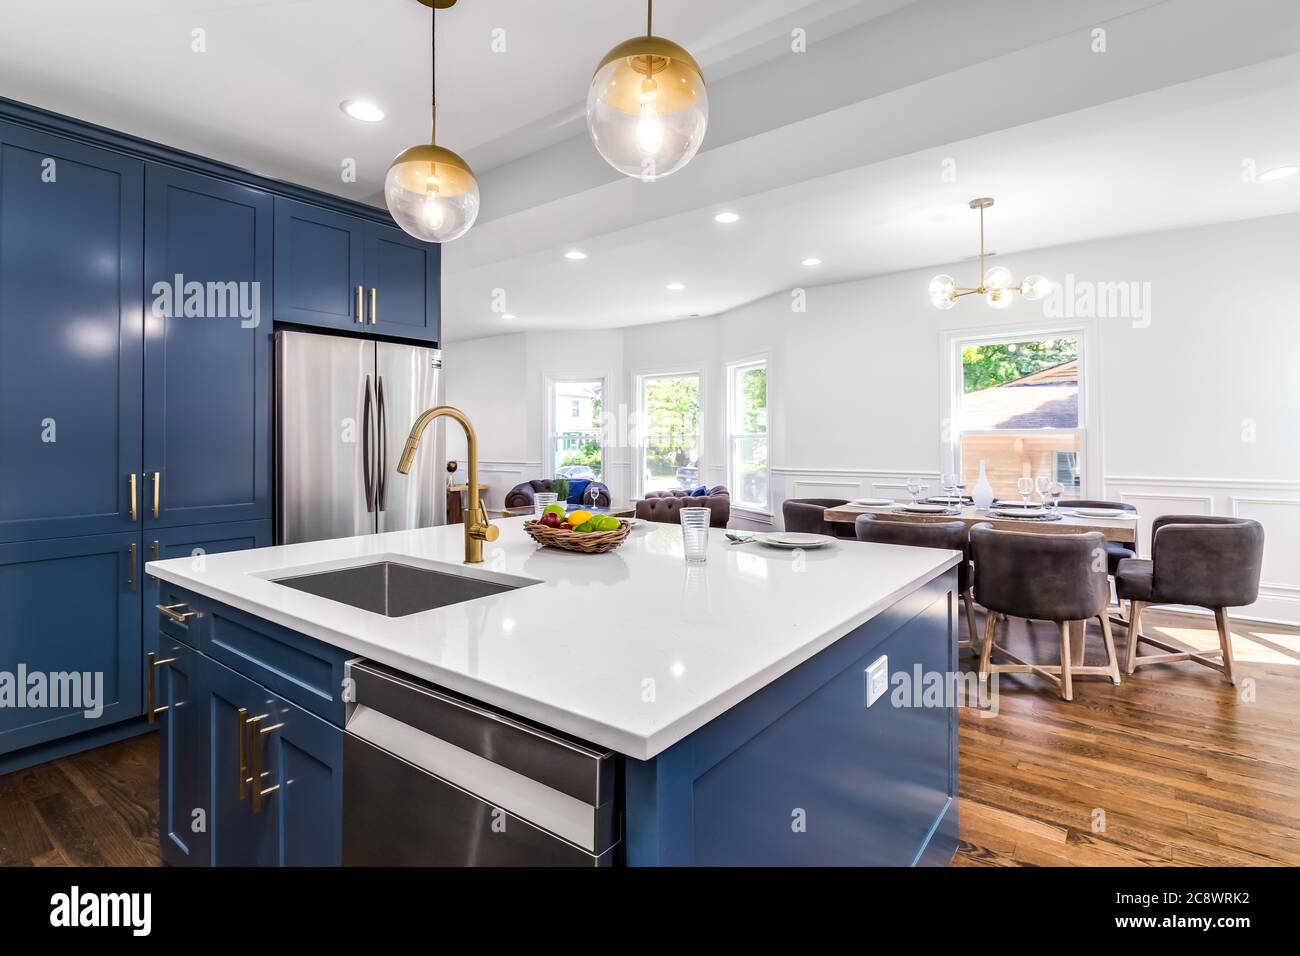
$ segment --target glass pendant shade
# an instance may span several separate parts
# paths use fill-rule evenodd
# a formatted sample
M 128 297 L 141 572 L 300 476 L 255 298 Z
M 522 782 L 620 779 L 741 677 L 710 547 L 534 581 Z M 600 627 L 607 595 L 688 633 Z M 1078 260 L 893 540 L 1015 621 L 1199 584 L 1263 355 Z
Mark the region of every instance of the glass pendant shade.
M 622 174 L 651 181 L 668 176 L 685 166 L 699 151 L 708 123 L 708 99 L 701 71 L 689 53 L 677 44 L 656 36 L 642 36 L 625 41 L 607 54 L 593 78 L 587 101 L 587 119 L 590 136 L 601 156 Z
M 1024 280 L 1021 285 L 1021 292 L 1027 300 L 1034 301 L 1040 300 L 1050 294 L 1052 289 L 1051 281 L 1042 275 L 1031 275 Z
M 473 226 L 479 211 L 479 188 L 469 165 L 459 156 L 450 150 L 432 144 L 411 147 L 399 155 L 390 166 L 385 183 L 385 200 L 390 213 L 401 228 L 410 235 L 420 240 L 440 243 L 458 239 Z

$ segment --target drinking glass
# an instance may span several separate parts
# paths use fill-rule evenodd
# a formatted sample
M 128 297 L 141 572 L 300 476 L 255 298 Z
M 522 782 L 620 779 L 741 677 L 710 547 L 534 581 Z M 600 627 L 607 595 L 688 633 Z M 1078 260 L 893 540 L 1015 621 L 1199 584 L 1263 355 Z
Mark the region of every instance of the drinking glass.
M 911 503 L 915 506 L 919 494 L 923 486 L 918 478 L 914 477 L 909 477 L 906 482 L 906 488 L 911 498 Z
M 586 495 L 589 504 L 593 509 L 598 507 L 600 499 L 600 492 L 594 481 L 587 486 Z
M 558 497 L 556 493 L 550 492 L 537 492 L 534 496 L 534 506 L 535 518 L 540 519 L 548 506 L 556 504 Z
M 679 510 L 685 558 L 688 563 L 697 563 L 706 561 L 709 535 L 710 509 L 701 507 L 688 507 Z
M 944 492 L 950 499 L 948 503 L 953 506 L 957 506 L 961 504 L 959 496 L 960 478 L 956 473 L 949 473 L 944 475 L 942 479 Z
M 1051 483 L 1051 479 L 1046 475 L 1040 475 L 1035 478 L 1035 490 L 1037 491 L 1040 505 L 1046 505 L 1046 497 L 1048 489 Z
M 1028 508 L 1028 501 L 1030 496 L 1034 490 L 1035 485 L 1033 479 L 1028 477 L 1022 477 L 1017 480 L 1017 489 L 1022 498 L 1022 503 L 1023 507 Z
M 1050 497 L 1050 507 L 1053 512 L 1059 510 L 1059 504 L 1064 492 L 1064 486 L 1062 482 L 1054 481 L 1048 485 L 1048 494 Z

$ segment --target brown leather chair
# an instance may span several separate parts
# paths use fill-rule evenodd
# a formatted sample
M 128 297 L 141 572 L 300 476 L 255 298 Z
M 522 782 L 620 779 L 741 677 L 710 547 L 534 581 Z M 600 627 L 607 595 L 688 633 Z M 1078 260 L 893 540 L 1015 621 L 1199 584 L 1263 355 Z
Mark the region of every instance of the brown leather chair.
M 724 486 L 714 486 L 701 496 L 694 496 L 683 490 L 655 491 L 647 492 L 644 498 L 636 503 L 635 516 L 644 520 L 667 523 L 681 523 L 678 513 L 682 508 L 697 507 L 707 507 L 711 510 L 710 527 L 726 528 L 730 515 L 730 498 L 728 489 Z
M 505 496 L 504 507 L 508 509 L 518 507 L 531 507 L 534 503 L 534 495 L 539 492 L 550 493 L 553 487 L 553 480 L 545 479 L 537 479 L 516 485 Z M 600 482 L 592 482 L 584 493 L 584 500 L 592 484 L 599 489 L 600 497 L 597 503 L 599 507 L 610 507 L 612 499 L 608 487 Z
M 1151 560 L 1129 559 L 1121 562 L 1115 577 L 1119 599 L 1130 601 L 1129 632 L 1126 672 L 1131 675 L 1139 665 L 1190 660 L 1219 670 L 1231 684 L 1236 684 L 1230 628 L 1225 608 L 1250 605 L 1258 599 L 1265 531 L 1257 521 L 1223 516 L 1165 515 L 1153 521 Z M 1161 604 L 1192 605 L 1214 610 L 1221 646 L 1219 650 L 1199 652 L 1140 634 L 1140 615 L 1145 607 Z M 1166 653 L 1138 656 L 1139 641 L 1154 645 Z
M 968 527 L 962 521 L 942 522 L 914 522 L 879 518 L 871 514 L 863 514 L 856 519 L 853 527 L 858 541 L 960 551 L 965 558 L 958 565 L 958 588 L 967 619 L 968 638 L 964 641 L 958 639 L 958 647 L 979 650 L 977 626 L 971 589 L 970 542 Z
M 1034 673 L 1057 684 L 1065 701 L 1073 698 L 1072 679 L 1080 675 L 1104 675 L 1119 684 L 1120 674 L 1106 609 L 1110 591 L 1104 556 L 1106 552 L 1104 535 L 1096 532 L 1073 534 L 1002 531 L 982 523 L 971 528 L 975 599 L 989 611 L 979 667 L 981 681 L 991 673 Z M 995 643 L 996 615 L 1056 622 L 1059 627 L 1060 665 L 1055 667 L 1026 662 Z M 1076 628 L 1084 635 L 1088 619 L 1097 617 L 1102 626 L 1108 662 L 1105 667 L 1075 665 L 1071 659 L 1071 629 Z M 991 663 L 991 655 L 996 652 L 1012 664 Z
M 823 534 L 852 540 L 855 536 L 853 524 L 846 522 L 830 522 L 825 520 L 824 513 L 827 509 L 847 504 L 847 499 L 825 498 L 807 498 L 803 499 L 787 499 L 782 503 L 783 526 L 786 531 Z
M 1093 499 L 1072 499 L 1059 501 L 1060 507 L 1102 508 L 1135 512 L 1137 507 L 1125 502 L 1111 501 Z M 1114 575 L 1121 560 L 1138 557 L 1136 553 L 1129 545 L 1122 542 L 1107 540 L 1106 545 L 1108 564 L 1108 574 Z

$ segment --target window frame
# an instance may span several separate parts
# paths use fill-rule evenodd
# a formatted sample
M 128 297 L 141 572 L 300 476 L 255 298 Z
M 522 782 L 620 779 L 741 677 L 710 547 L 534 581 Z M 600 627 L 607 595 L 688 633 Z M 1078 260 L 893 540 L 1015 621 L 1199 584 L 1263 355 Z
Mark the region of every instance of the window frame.
M 726 475 L 734 510 L 770 517 L 773 513 L 772 462 L 772 380 L 771 365 L 766 352 L 727 363 L 725 368 L 727 393 L 725 431 L 727 462 Z M 764 432 L 738 432 L 733 430 L 736 418 L 736 383 L 739 373 L 762 366 L 765 374 L 767 403 L 766 408 L 766 427 Z M 746 502 L 740 497 L 743 484 L 737 471 L 736 440 L 761 436 L 767 438 L 768 448 L 766 467 L 766 500 L 762 502 Z
M 545 441 L 543 464 L 547 477 L 555 478 L 559 466 L 557 458 L 557 441 L 564 436 L 557 431 L 555 410 L 556 386 L 568 383 L 599 383 L 601 388 L 602 408 L 607 400 L 607 388 L 606 377 L 602 374 L 563 374 L 546 375 L 544 391 L 545 423 Z M 599 422 L 594 429 L 599 438 L 601 467 L 597 481 L 608 485 L 608 446 L 603 422 Z
M 696 441 L 698 452 L 697 463 L 700 481 L 704 482 L 705 466 L 704 443 L 707 429 L 706 410 L 707 379 L 704 367 L 665 366 L 667 367 L 637 369 L 632 374 L 632 395 L 636 417 L 636 426 L 633 433 L 632 480 L 633 497 L 639 499 L 645 497 L 645 459 L 648 418 L 645 409 L 644 383 L 651 379 L 695 376 L 699 383 L 699 396 Z
M 961 441 L 963 434 L 977 435 L 1040 436 L 1072 432 L 1078 436 L 1080 497 L 1105 497 L 1101 430 L 1102 406 L 1098 387 L 1100 354 L 1096 321 L 1074 321 L 1066 322 L 1037 322 L 990 327 L 961 327 L 942 330 L 940 334 L 942 362 L 941 389 L 940 455 L 943 473 L 962 474 Z M 1078 344 L 1079 379 L 1078 424 L 1075 429 L 1028 428 L 1020 429 L 960 429 L 961 402 L 964 391 L 962 350 L 969 345 L 1038 340 L 1049 338 L 1074 338 Z

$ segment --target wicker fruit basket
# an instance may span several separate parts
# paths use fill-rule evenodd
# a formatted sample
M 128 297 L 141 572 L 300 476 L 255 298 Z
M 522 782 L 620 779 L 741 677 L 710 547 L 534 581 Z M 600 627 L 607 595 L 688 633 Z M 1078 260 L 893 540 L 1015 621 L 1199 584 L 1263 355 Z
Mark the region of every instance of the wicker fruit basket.
M 619 529 L 602 532 L 580 532 L 564 528 L 550 528 L 535 520 L 528 520 L 524 526 L 525 531 L 539 544 L 577 552 L 593 554 L 609 552 L 620 546 L 630 534 L 631 523 L 621 520 Z

